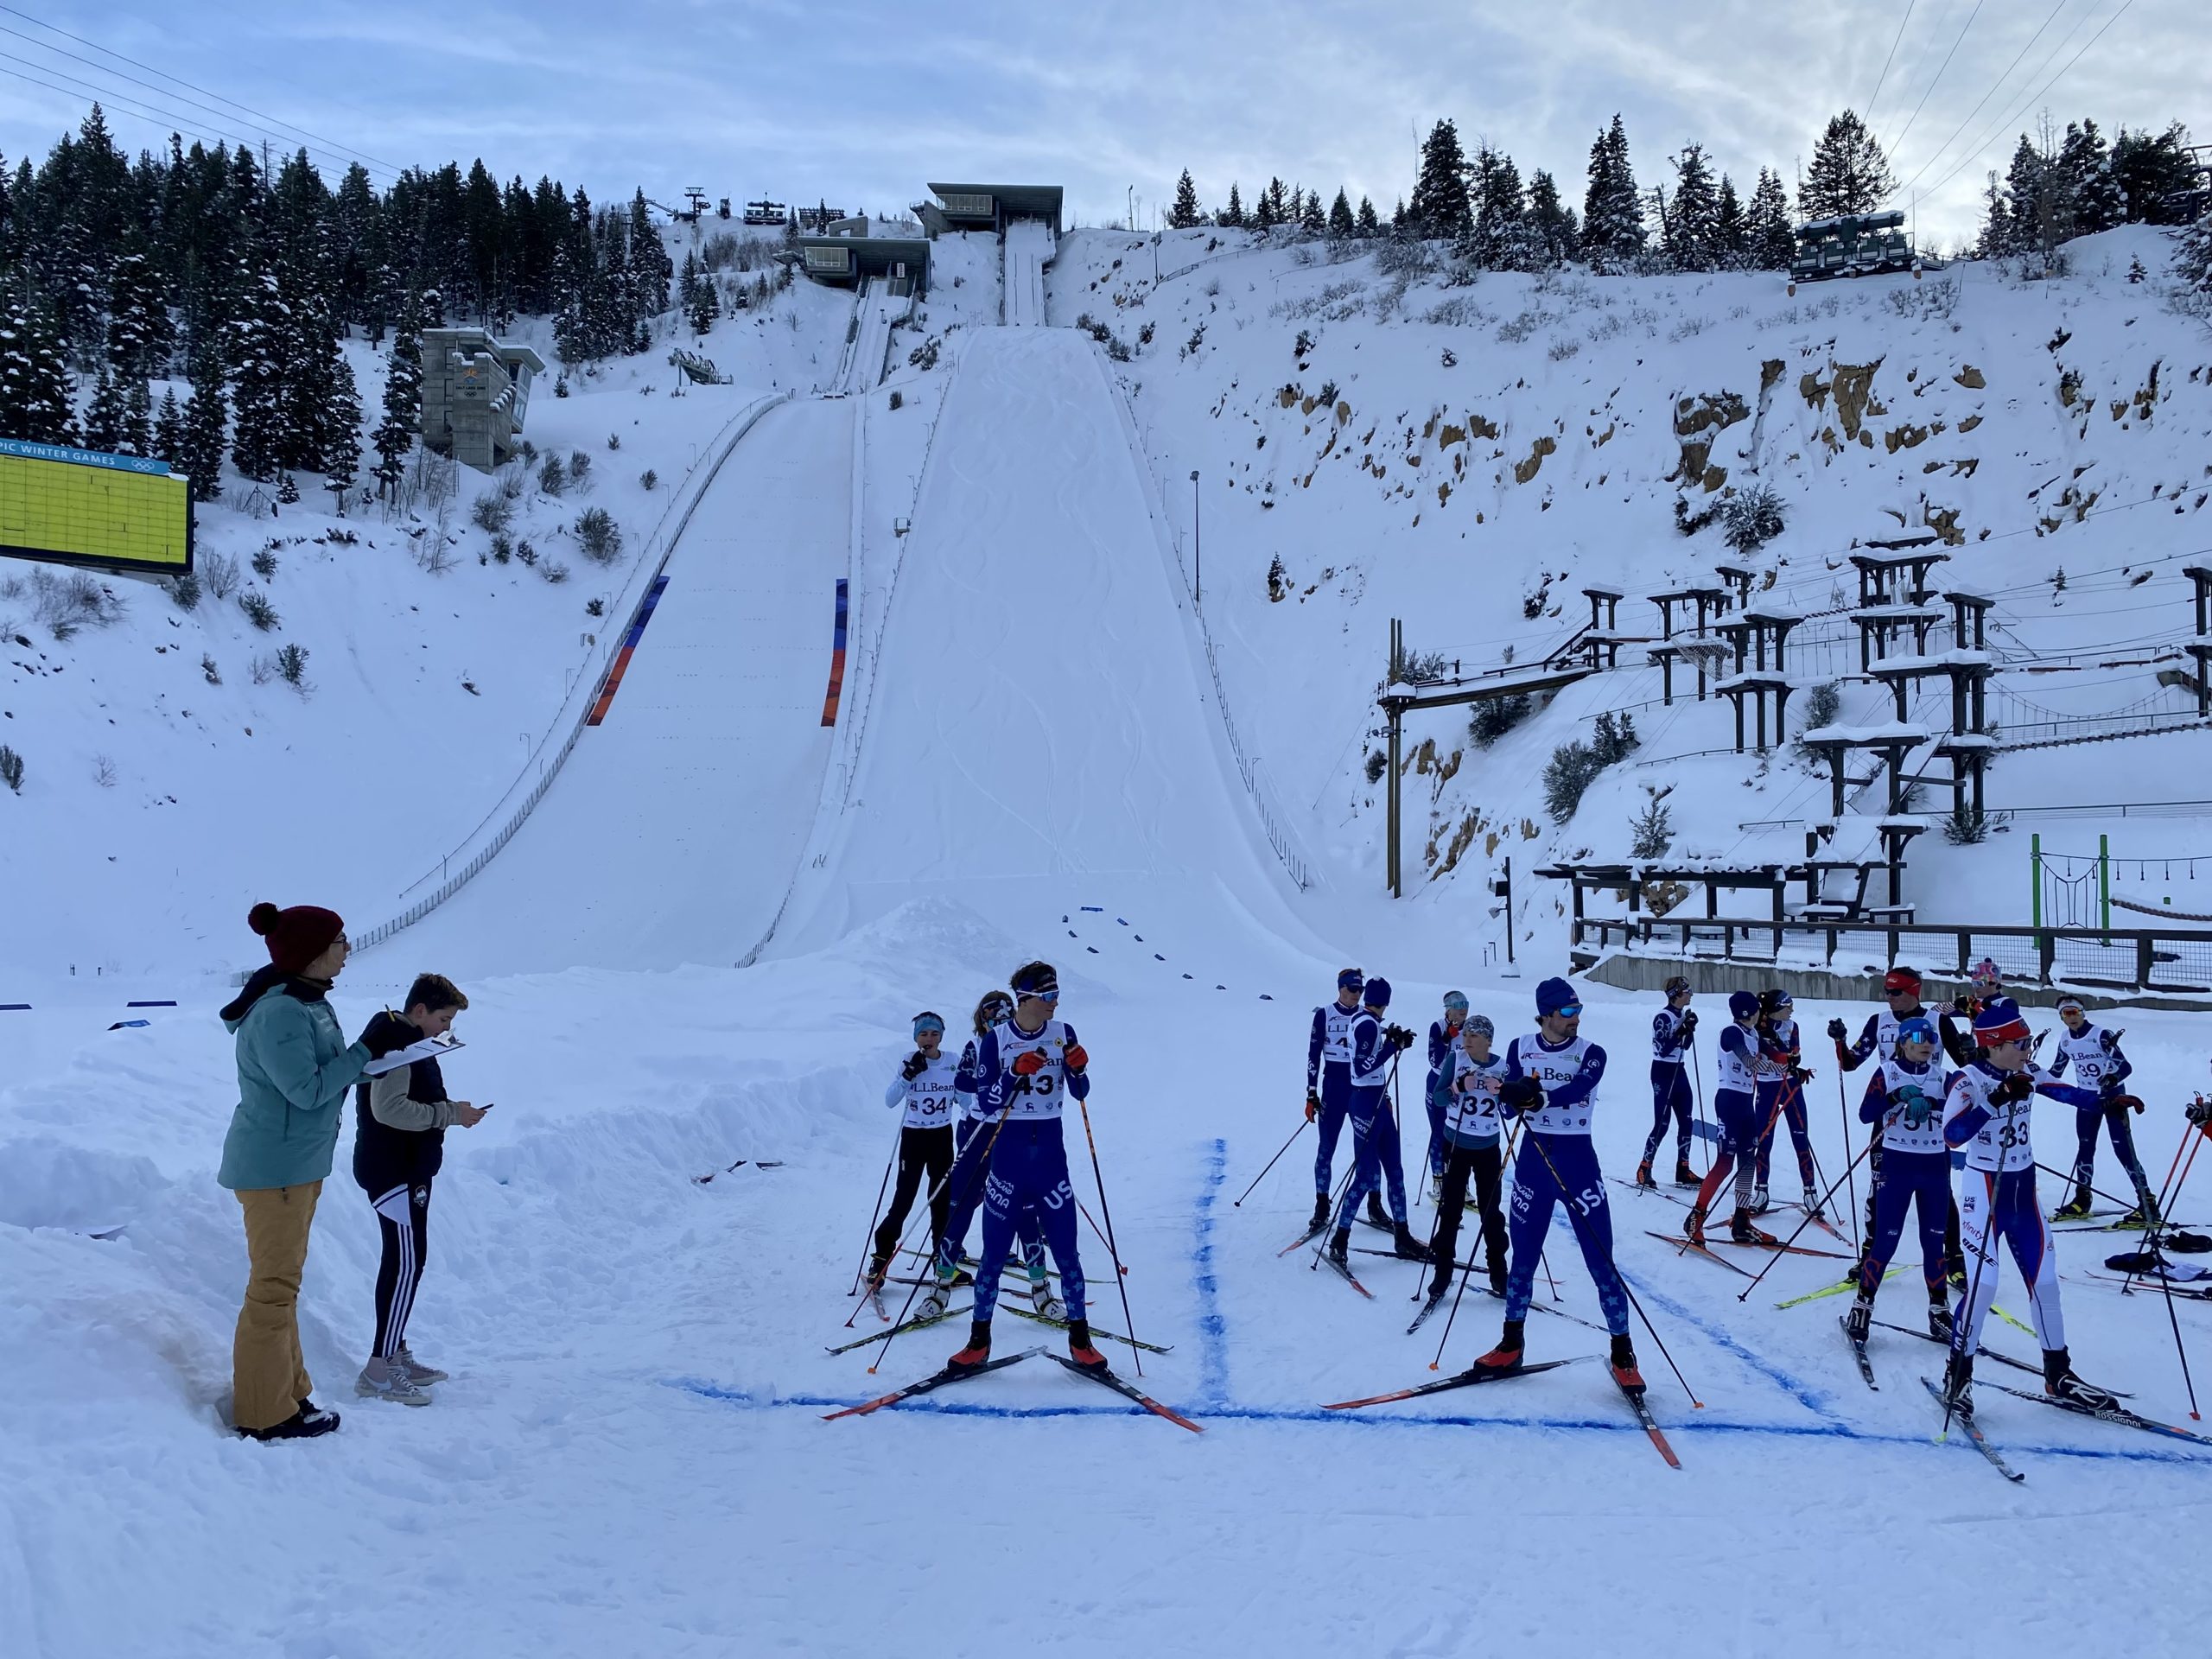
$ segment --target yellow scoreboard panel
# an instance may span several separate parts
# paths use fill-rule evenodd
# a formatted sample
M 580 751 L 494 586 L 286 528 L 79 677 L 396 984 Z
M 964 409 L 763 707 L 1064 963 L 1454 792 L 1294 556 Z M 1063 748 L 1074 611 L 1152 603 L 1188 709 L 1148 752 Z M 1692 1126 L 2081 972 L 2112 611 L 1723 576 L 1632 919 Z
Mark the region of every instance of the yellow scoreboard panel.
M 193 567 L 193 518 L 188 481 L 162 461 L 0 438 L 0 554 L 163 574 L 184 573 Z

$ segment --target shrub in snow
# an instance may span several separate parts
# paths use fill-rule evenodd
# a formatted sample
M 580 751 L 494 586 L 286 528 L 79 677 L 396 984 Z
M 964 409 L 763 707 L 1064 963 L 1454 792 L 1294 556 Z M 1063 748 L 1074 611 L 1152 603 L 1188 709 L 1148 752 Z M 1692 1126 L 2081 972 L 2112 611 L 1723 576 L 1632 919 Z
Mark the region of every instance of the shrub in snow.
M 200 666 L 206 682 L 212 686 L 219 686 L 222 683 L 219 667 L 212 655 L 204 654 Z
M 305 648 L 296 644 L 288 643 L 278 651 L 276 660 L 277 673 L 286 683 L 304 692 L 309 689 L 304 682 L 303 676 L 308 653 Z
M 564 374 L 556 379 L 557 380 L 553 392 L 557 398 L 566 398 L 570 395 L 567 380 Z
M 1822 760 L 1818 752 L 1809 748 L 1803 743 L 1802 732 L 1832 725 L 1836 721 L 1840 709 L 1840 692 L 1837 683 L 1828 682 L 1813 687 L 1802 706 L 1800 737 L 1793 742 L 1793 750 L 1796 756 L 1808 764 L 1817 764 Z
M 267 632 L 276 629 L 279 625 L 279 617 L 271 602 L 257 590 L 249 589 L 239 595 L 238 603 L 240 608 L 257 630 Z
M 649 468 L 641 474 L 639 481 L 642 488 L 650 493 L 657 488 L 658 481 L 657 471 Z
M 1672 840 L 1670 810 L 1664 804 L 1665 790 L 1650 790 L 1646 809 L 1630 820 L 1631 856 L 1639 859 L 1657 859 L 1664 856 Z
M 1387 756 L 1382 751 L 1370 751 L 1367 757 L 1364 766 L 1365 778 L 1370 785 L 1379 782 L 1388 765 Z
M 114 788 L 118 781 L 119 774 L 112 758 L 104 753 L 93 756 L 93 780 L 98 787 Z
M 219 601 L 229 600 L 238 590 L 241 575 L 238 563 L 233 556 L 214 552 L 200 562 L 200 575 L 207 593 Z
M 1533 698 L 1526 693 L 1477 703 L 1470 721 L 1470 740 L 1478 747 L 1486 749 L 1528 718 L 1533 709 Z
M 511 538 L 504 534 L 495 534 L 492 538 L 490 547 L 491 556 L 502 564 L 508 563 L 513 554 L 513 547 Z
M 120 598 L 82 571 L 73 571 L 59 577 L 43 568 L 33 568 L 30 577 L 34 622 L 47 628 L 57 641 L 66 641 L 84 626 L 105 627 L 121 619 L 125 608 Z
M 1444 679 L 1450 660 L 1440 652 L 1421 652 L 1400 649 L 1394 652 L 1390 664 L 1390 681 L 1418 684 Z
M 1548 355 L 1550 360 L 1559 362 L 1568 360 L 1577 355 L 1580 348 L 1580 341 L 1569 338 L 1560 338 L 1554 340 L 1548 349 Z
M 1725 538 L 1730 547 L 1740 552 L 1751 552 L 1780 534 L 1785 527 L 1782 499 L 1771 487 L 1761 483 L 1746 489 L 1730 499 L 1722 509 Z
M 518 543 L 514 550 L 516 556 L 527 566 L 534 566 L 537 560 L 537 551 L 526 538 Z
M 606 601 L 601 597 L 594 597 L 587 602 L 586 609 L 587 615 L 595 618 L 603 617 L 606 613 Z
M 592 468 L 592 458 L 587 452 L 578 449 L 572 451 L 569 461 L 569 470 L 570 482 L 582 486 Z
M 491 491 L 479 495 L 473 505 L 471 519 L 479 528 L 495 535 L 506 530 L 512 522 L 513 509 L 512 500 L 501 491 Z
M 1974 813 L 1970 807 L 1960 805 L 1946 817 L 1943 825 L 1945 839 L 1954 845 L 1970 845 L 1980 843 L 1987 838 L 1986 815 Z
M 1624 714 L 1617 718 L 1609 711 L 1598 716 L 1591 742 L 1571 741 L 1556 748 L 1544 772 L 1543 785 L 1547 811 L 1557 823 L 1563 824 L 1572 818 L 1586 789 L 1600 772 L 1633 751 L 1640 744 L 1630 716 Z
M 544 458 L 538 470 L 538 485 L 541 491 L 550 496 L 559 497 L 565 493 L 569 481 L 568 473 L 559 455 L 549 453 Z
M 201 585 L 198 576 L 189 571 L 169 579 L 166 585 L 169 595 L 179 608 L 188 612 L 195 609 L 201 597 Z
M 619 433 L 610 433 L 607 441 L 607 447 L 610 451 L 618 451 L 621 446 L 621 440 Z
M 580 513 L 575 525 L 575 531 L 583 555 L 596 563 L 606 564 L 613 562 L 622 552 L 623 540 L 620 529 L 605 509 L 594 507 Z
M 255 572 L 264 581 L 272 580 L 278 568 L 278 563 L 276 555 L 270 549 L 265 547 L 252 554 L 251 563 Z
M 1894 314 L 1910 320 L 1948 319 L 1955 312 L 1961 288 L 1955 277 L 1948 276 L 1889 290 L 1885 302 Z
M 280 479 L 277 499 L 283 505 L 296 505 L 301 498 L 296 479 L 288 471 Z
M 558 585 L 569 580 L 569 571 L 566 566 L 556 562 L 547 562 L 538 572 L 546 582 L 552 585 Z
M 10 747 L 0 744 L 0 782 L 7 785 L 13 792 L 20 793 L 24 775 L 24 763 L 21 755 Z

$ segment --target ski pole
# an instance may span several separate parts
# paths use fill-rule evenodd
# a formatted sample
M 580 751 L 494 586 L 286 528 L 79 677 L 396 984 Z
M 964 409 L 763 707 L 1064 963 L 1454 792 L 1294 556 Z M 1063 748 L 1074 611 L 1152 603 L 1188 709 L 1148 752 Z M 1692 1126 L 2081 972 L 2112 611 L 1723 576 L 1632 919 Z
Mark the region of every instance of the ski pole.
M 1694 1039 L 1689 1046 L 1695 1094 L 1695 1124 L 1704 1126 L 1701 1071 Z M 1701 1134 L 1696 1137 L 1700 1141 L 1705 1167 L 1700 1173 L 1701 1178 L 1710 1173 L 1713 1154 L 1710 1141 Z
M 1355 1178 L 1357 1166 L 1356 1155 L 1329 1195 L 1329 1221 L 1323 1228 L 1319 1241 L 1315 1247 L 1309 1268 L 1309 1271 L 1317 1271 L 1321 1255 L 1329 1246 L 1327 1233 L 1335 1226 L 1335 1219 L 1344 1199 Z
M 1975 1267 L 1966 1304 L 1955 1321 L 1951 1347 L 1954 1359 L 1968 1355 L 1970 1344 L 1978 1350 L 1978 1332 L 1972 1330 L 1981 1275 L 1994 1251 L 1991 1229 L 1995 1225 L 1994 1198 L 1998 1180 L 1993 1172 L 1972 1172 L 1984 1174 L 1986 1208 L 1975 1243 Z M 1949 1423 L 1954 1414 L 1954 1402 L 1949 1376 L 1947 1370 L 1945 1394 L 1945 1414 L 1938 1440 L 1947 1438 Z
M 939 1195 L 946 1192 L 958 1166 L 957 1154 L 942 1178 L 931 1184 L 921 1196 L 920 1206 L 911 1216 L 901 1232 L 897 1247 L 897 1252 L 908 1251 L 915 1227 L 925 1219 L 930 1220 L 934 1233 L 934 1206 Z M 860 1309 L 857 1305 L 844 1326 L 851 1329 Z M 995 1122 L 991 1132 L 994 1141 L 998 1132 Z M 983 1158 L 987 1160 L 990 1143 L 987 1141 Z M 911 1305 L 912 1299 L 911 1293 L 908 1300 Z M 935 1255 L 934 1249 L 931 1254 L 932 1261 Z
M 1603 1258 L 1626 1300 L 1642 1321 L 1695 1409 L 1703 1409 L 1703 1402 L 1696 1397 L 1618 1266 L 1610 1247 L 1602 1249 Z M 1569 1191 L 1544 1147 L 1540 1135 L 1532 1129 L 1528 1135 L 1528 1144 L 1535 1148 L 1543 1160 L 1567 1208 L 1572 1227 L 1586 1252 L 1592 1241 L 1584 1237 L 1573 1198 L 1567 1196 Z M 1599 1190 L 1600 1201 L 1604 1202 L 1601 1185 Z
M 1232 1207 L 1239 1207 L 1295 1141 L 1311 1121 L 1302 1116 L 1293 1134 L 1255 1179 L 1237 1200 L 1233 1201 Z
M 1124 1305 L 1125 1324 L 1133 1343 L 1137 1334 L 1127 1298 L 1125 1275 L 1113 1234 L 1109 1207 L 1103 1185 L 1103 1178 L 1085 1101 L 1079 1099 L 1078 1104 L 1094 1167 L 1094 1176 L 1101 1204 L 1101 1211 L 1105 1222 L 1108 1247 L 1116 1268 L 1116 1284 Z M 1141 1377 L 1141 1350 L 1133 1347 L 1136 1373 Z
M 1813 1221 L 1813 1214 L 1809 1210 L 1797 1227 L 1783 1243 L 1783 1247 L 1773 1252 L 1769 1262 L 1739 1295 L 1738 1301 L 1743 1301 L 1787 1252 L 1788 1249 Z M 1836 1189 L 1870 1154 L 1873 1144 L 1870 1141 L 1869 1145 L 1856 1156 L 1847 1168 L 1844 1177 L 1830 1185 L 1823 1195 L 1819 1207 L 1824 1209 Z
M 2063 1173 L 2053 1167 L 2037 1160 L 2034 1166 L 2037 1170 L 2052 1176 L 2068 1187 L 2076 1185 L 2072 1175 Z M 2094 1195 L 2112 1203 L 2126 1205 L 2127 1201 L 2108 1193 L 2091 1184 L 2087 1184 Z
M 1853 1238 L 1854 1252 L 1862 1252 L 1864 1248 L 1860 1241 L 1858 1207 L 1855 1192 L 1855 1180 L 1851 1174 L 1851 1168 L 1847 1167 L 1846 1173 L 1847 1184 L 1847 1193 L 1853 1224 Z M 1851 1139 L 1851 1116 L 1847 1102 L 1847 1094 L 1842 1071 L 1840 1065 L 1837 1076 L 1840 1116 L 1844 1130 L 1844 1147 L 1848 1149 Z
M 884 1196 L 903 1143 L 903 1122 L 883 1176 L 868 1229 L 860 1263 L 856 1268 L 853 1287 L 849 1292 L 849 1297 L 858 1294 L 861 1275 L 869 1262 L 876 1224 L 880 1217 Z
M 2183 1147 L 2177 1148 L 2176 1167 L 2179 1173 L 2179 1180 L 2173 1182 L 2173 1197 L 2177 1198 L 2195 1160 L 2196 1147 L 2185 1141 Z M 2155 1257 L 2158 1254 L 2157 1235 L 2171 1224 L 2167 1220 L 2168 1205 L 2163 1191 L 2158 1203 L 2159 1225 L 2151 1230 L 2146 1241 L 2147 1252 Z M 2131 1271 L 2122 1294 L 2132 1294 L 2135 1279 L 2140 1275 Z M 2169 1178 L 2171 1182 L 2176 1171 L 2170 1168 Z M 2181 1154 L 2185 1148 L 2188 1154 L 2185 1160 Z
M 1094 1235 L 1111 1250 L 1111 1242 L 1077 1197 L 1076 1202 L 1079 1215 L 1090 1225 Z M 1121 1264 L 1116 1257 L 1116 1264 L 1119 1274 L 1126 1275 L 1126 1267 Z

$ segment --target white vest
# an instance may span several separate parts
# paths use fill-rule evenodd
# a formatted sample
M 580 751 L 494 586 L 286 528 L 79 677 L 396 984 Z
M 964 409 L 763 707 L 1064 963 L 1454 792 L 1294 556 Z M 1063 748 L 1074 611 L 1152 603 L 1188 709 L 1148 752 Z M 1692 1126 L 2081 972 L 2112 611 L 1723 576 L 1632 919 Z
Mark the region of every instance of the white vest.
M 940 1049 L 935 1058 L 917 1076 L 906 1081 L 902 1123 L 906 1128 L 932 1128 L 949 1126 L 957 1115 L 958 1097 L 954 1088 L 959 1062 Z
M 1884 1118 L 1883 1142 L 1886 1149 L 1916 1154 L 1947 1152 L 1942 1127 L 1946 1113 L 1947 1071 L 1940 1051 L 1917 1072 L 1894 1058 L 1881 1061 L 1881 1077 L 1891 1104 Z M 1908 1087 L 1916 1088 L 1927 1096 L 1932 1109 L 1923 1128 L 1914 1130 L 1904 1124 L 1900 1096 Z
M 1364 1011 L 1357 1006 L 1348 1011 L 1332 1002 L 1316 1010 L 1322 1016 L 1324 1033 L 1322 1057 L 1324 1063 L 1349 1064 L 1351 1058 L 1351 1035 L 1352 1024 Z
M 996 1039 L 1001 1076 L 993 1115 L 995 1118 L 1002 1109 L 1009 1119 L 1056 1119 L 1060 1116 L 1066 1076 L 1061 1056 L 1071 1041 L 1066 1026 L 1057 1019 L 1049 1019 L 1040 1032 L 1031 1037 L 1010 1019 L 989 1033 Z M 1014 1074 L 1014 1064 L 1024 1052 L 1039 1052 L 1046 1061 L 1041 1070 L 1027 1078 Z
M 1758 1033 L 1738 1022 L 1732 1028 L 1741 1033 L 1746 1052 L 1739 1052 L 1727 1043 L 1726 1032 L 1719 1046 L 1717 1066 L 1717 1088 L 1751 1096 L 1755 1095 L 1758 1078 L 1745 1054 L 1757 1054 L 1758 1039 Z
M 2034 1096 L 2012 1103 L 1997 1103 L 1991 1096 L 2002 1078 L 1977 1064 L 1962 1069 L 1952 1076 L 1946 1096 L 1945 1117 L 1947 1123 L 1974 1106 L 1986 1107 L 1992 1115 L 1978 1134 L 1961 1148 L 1968 1167 L 1988 1173 L 2029 1169 L 2035 1162 L 2030 1133 Z M 2013 1073 L 2032 1082 L 2030 1072 Z
M 1459 1141 L 1494 1141 L 1502 1131 L 1502 1116 L 1494 1085 L 1503 1080 L 1505 1067 L 1503 1056 L 1494 1050 L 1487 1060 L 1477 1063 L 1461 1046 L 1455 1045 L 1450 1061 L 1452 1067 L 1452 1093 L 1444 1117 L 1447 1132 Z
M 1566 1086 L 1576 1077 L 1592 1043 L 1580 1034 L 1556 1052 L 1546 1052 L 1541 1034 L 1533 1033 L 1516 1039 L 1514 1047 L 1523 1075 L 1533 1077 L 1547 1092 Z M 1555 1107 L 1548 1104 L 1529 1118 L 1531 1129 L 1548 1135 L 1589 1135 L 1592 1114 L 1598 1100 L 1596 1090 L 1572 1105 Z
M 2084 1089 L 2098 1090 L 2107 1074 L 2117 1069 L 2116 1058 L 2103 1046 L 2104 1032 L 2094 1024 L 2086 1024 L 2078 1034 L 2062 1029 L 2058 1034 L 2057 1052 L 2066 1060 L 2074 1082 Z

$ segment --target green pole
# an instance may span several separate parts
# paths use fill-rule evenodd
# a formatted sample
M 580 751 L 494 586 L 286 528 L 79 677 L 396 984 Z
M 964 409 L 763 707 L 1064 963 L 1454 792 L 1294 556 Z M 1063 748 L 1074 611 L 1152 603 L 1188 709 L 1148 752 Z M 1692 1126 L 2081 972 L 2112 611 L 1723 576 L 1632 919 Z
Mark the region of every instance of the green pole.
M 2040 870 L 2040 836 L 2038 832 L 2031 835 L 2031 925 L 2038 928 L 2042 925 L 2041 878 Z
M 2108 930 L 2110 925 L 2110 906 L 2108 836 L 2101 832 L 2099 868 L 2101 914 L 2101 928 Z

